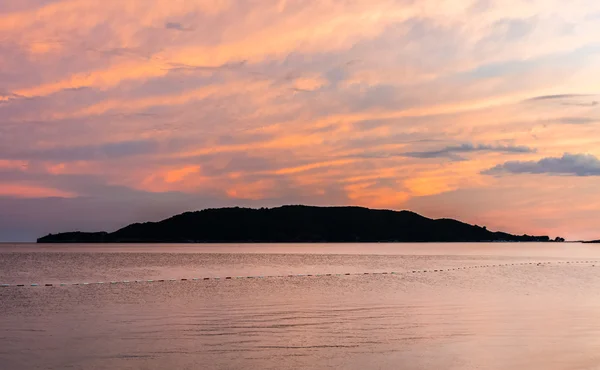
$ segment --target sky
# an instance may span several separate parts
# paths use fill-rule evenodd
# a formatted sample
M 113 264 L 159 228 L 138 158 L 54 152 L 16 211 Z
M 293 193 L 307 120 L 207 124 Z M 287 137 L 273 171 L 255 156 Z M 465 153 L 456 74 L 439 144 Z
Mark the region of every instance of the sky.
M 352 205 L 399 210 L 408 209 L 433 218 L 447 217 L 512 233 L 560 236 L 570 239 L 600 239 L 600 2 L 591 0 L 267 0 L 0 0 L 0 241 L 31 241 L 50 232 L 115 230 L 133 222 L 156 221 L 184 211 L 226 206 L 271 207 L 285 204 Z

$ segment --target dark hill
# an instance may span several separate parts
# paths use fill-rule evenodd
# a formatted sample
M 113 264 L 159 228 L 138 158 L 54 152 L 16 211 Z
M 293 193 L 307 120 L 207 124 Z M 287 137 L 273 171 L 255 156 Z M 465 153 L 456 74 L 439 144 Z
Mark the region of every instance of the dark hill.
M 285 206 L 271 209 L 228 208 L 210 209 L 193 212 L 188 212 L 157 222 L 136 223 L 111 233 L 83 233 L 79 232 L 55 234 L 51 234 L 38 239 L 38 243 L 93 242 L 107 243 L 116 242 L 141 242 L 148 243 L 169 242 L 173 243 L 200 242 L 218 242 L 222 243 L 237 242 L 467 242 L 490 241 L 550 241 L 549 236 L 518 236 L 500 232 L 490 232 L 484 227 L 474 226 L 450 219 L 430 219 L 409 211 L 374 210 L 360 207 L 334 207 Z

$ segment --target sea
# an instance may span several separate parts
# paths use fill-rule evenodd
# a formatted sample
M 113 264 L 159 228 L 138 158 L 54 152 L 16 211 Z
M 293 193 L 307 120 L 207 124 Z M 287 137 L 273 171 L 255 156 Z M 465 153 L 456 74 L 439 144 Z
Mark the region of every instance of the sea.
M 600 369 L 600 244 L 567 243 L 452 243 L 399 244 L 378 243 L 372 244 L 92 244 L 0 244 L 0 370 L 69 369 L 229 369 L 461 369 L 526 369 L 531 370 Z

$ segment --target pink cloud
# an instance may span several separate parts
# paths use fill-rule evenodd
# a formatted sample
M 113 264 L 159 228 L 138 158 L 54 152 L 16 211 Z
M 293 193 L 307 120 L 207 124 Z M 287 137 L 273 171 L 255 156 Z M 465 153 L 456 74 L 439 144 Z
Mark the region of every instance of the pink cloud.
M 195 207 L 241 204 L 261 206 L 285 203 L 352 204 L 382 208 L 412 208 L 432 216 L 455 217 L 513 231 L 590 235 L 594 232 L 592 223 L 571 221 L 600 216 L 590 205 L 600 203 L 599 196 L 590 191 L 596 180 L 546 175 L 543 181 L 529 173 L 523 186 L 513 173 L 490 177 L 483 172 L 506 163 L 537 163 L 543 158 L 558 158 L 565 153 L 599 155 L 598 146 L 600 110 L 598 91 L 600 52 L 596 40 L 600 27 L 588 14 L 600 11 L 600 4 L 565 4 L 557 0 L 491 2 L 488 7 L 474 7 L 474 1 L 228 1 L 180 1 L 148 0 L 98 2 L 85 0 L 30 1 L 0 5 L 0 29 L 7 41 L 0 48 L 0 199 L 24 210 L 58 197 L 70 205 L 62 223 L 73 222 L 100 203 L 121 209 L 121 222 L 142 221 Z M 107 228 L 110 208 L 102 208 L 105 213 L 89 220 L 90 229 Z M 37 218 L 32 230 L 45 230 L 50 221 Z M 568 199 L 578 210 L 560 202 L 555 199 Z M 504 207 L 510 201 L 510 211 L 524 216 L 514 217 Z

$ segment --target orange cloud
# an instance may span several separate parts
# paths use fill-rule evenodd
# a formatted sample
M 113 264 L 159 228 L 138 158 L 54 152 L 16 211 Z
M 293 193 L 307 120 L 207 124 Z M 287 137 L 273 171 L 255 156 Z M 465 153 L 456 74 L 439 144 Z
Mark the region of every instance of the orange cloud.
M 299 78 L 294 81 L 294 87 L 299 90 L 311 91 L 319 89 L 327 83 L 327 80 L 319 76 L 315 76 L 313 77 L 305 77 Z
M 310 170 L 329 167 L 335 166 L 346 165 L 355 162 L 355 160 L 342 159 L 338 160 L 313 163 L 305 165 L 281 169 L 273 171 L 273 173 L 281 175 L 282 174 L 293 174 L 303 172 Z
M 376 183 L 360 183 L 362 184 L 349 185 L 345 187 L 348 197 L 354 204 L 374 208 L 396 208 L 401 207 L 404 202 L 410 198 L 410 194 L 404 191 L 387 188 L 377 188 L 379 187 L 370 188 Z
M 0 169 L 15 169 L 19 170 L 27 168 L 28 165 L 28 161 L 12 160 L 6 160 L 0 159 Z
M 200 166 L 190 166 L 184 167 L 179 169 L 167 171 L 164 177 L 165 182 L 169 183 L 180 182 L 186 177 L 191 174 L 198 173 L 200 170 Z
M 236 186 L 232 186 L 228 187 L 225 191 L 228 197 L 238 199 L 248 199 L 255 200 L 268 197 L 271 195 L 273 190 L 277 191 L 276 186 L 272 180 L 261 180 L 252 182 L 237 184 Z
M 56 189 L 41 186 L 18 183 L 0 183 L 0 196 L 20 198 L 39 198 L 56 197 L 69 198 L 76 197 L 76 194 Z
M 561 99 L 564 94 L 597 94 L 600 57 L 596 43 L 600 26 L 589 15 L 600 11 L 598 3 L 564 5 L 560 0 L 490 2 L 485 10 L 477 10 L 472 1 L 321 0 L 237 2 L 230 0 L 141 0 L 121 1 L 67 0 L 24 4 L 25 12 L 0 11 L 0 31 L 8 42 L 0 59 L 0 69 L 12 71 L 0 94 L 0 170 L 19 179 L 26 175 L 36 178 L 36 183 L 4 183 L 0 195 L 8 197 L 75 196 L 54 186 L 59 183 L 72 190 L 79 180 L 100 198 L 118 194 L 169 193 L 169 197 L 199 193 L 218 201 L 260 204 L 299 199 L 321 203 L 345 202 L 380 208 L 420 207 L 429 199 L 460 195 L 456 203 L 442 210 L 479 222 L 497 218 L 508 225 L 512 222 L 503 205 L 487 193 L 475 203 L 460 191 L 510 193 L 515 213 L 525 208 L 519 223 L 565 211 L 565 197 L 580 209 L 573 219 L 593 214 L 600 197 L 590 190 L 596 178 L 560 180 L 560 188 L 538 178 L 519 191 L 505 178 L 481 175 L 483 171 L 510 160 L 532 160 L 561 156 L 564 152 L 600 154 L 596 140 L 600 136 L 598 96 Z M 530 152 L 473 152 L 458 156 L 405 156 L 463 145 L 534 147 Z M 147 149 L 137 150 L 124 144 L 128 141 L 151 142 Z M 529 221 L 533 230 L 555 230 L 555 226 Z M 435 204 L 426 210 L 441 213 L 442 205 Z M 540 95 L 557 95 L 547 99 L 529 100 Z M 535 187 L 545 188 L 538 197 Z
M 166 95 L 146 97 L 144 98 L 106 100 L 89 106 L 78 111 L 60 114 L 53 114 L 52 119 L 59 119 L 77 117 L 84 117 L 94 115 L 98 115 L 115 110 L 121 113 L 125 113 L 142 111 L 147 108 L 168 106 L 171 107 L 188 103 L 193 101 L 205 99 L 209 97 L 218 98 L 239 94 L 243 92 L 247 94 L 255 93 L 268 87 L 269 83 L 265 81 L 247 80 L 239 80 L 224 84 L 207 86 L 192 90 L 183 92 L 177 95 Z
M 163 192 L 174 191 L 195 192 L 209 185 L 216 180 L 203 175 L 201 171 L 201 167 L 196 165 L 179 167 L 159 167 L 147 166 L 134 173 L 131 178 L 127 180 L 127 186 L 131 186 L 137 189 L 152 192 Z
M 285 55 L 299 48 L 308 51 L 321 50 L 326 47 L 331 50 L 350 47 L 355 40 L 374 36 L 380 33 L 387 23 L 408 18 L 415 10 L 395 7 L 392 1 L 377 4 L 357 3 L 354 8 L 347 8 L 340 14 L 335 3 L 323 2 L 314 4 L 307 12 L 298 12 L 283 19 L 263 9 L 247 14 L 247 21 L 238 23 L 234 33 L 228 33 L 222 44 L 211 46 L 206 45 L 200 46 L 193 42 L 188 45 L 174 45 L 148 60 L 138 59 L 115 63 L 108 67 L 84 71 L 56 81 L 14 90 L 14 93 L 25 96 L 44 96 L 61 90 L 92 86 L 101 89 L 115 86 L 124 81 L 145 79 L 167 75 L 171 64 L 196 65 L 210 67 L 217 67 L 232 61 L 246 60 L 252 62 L 257 62 L 276 55 Z M 170 17 L 182 16 L 200 8 L 209 14 L 230 9 L 229 1 L 185 2 L 168 3 L 155 1 L 153 6 L 141 1 L 129 2 L 125 8 L 119 3 L 100 4 L 88 1 L 64 1 L 46 6 L 31 12 L 10 14 L 0 18 L 0 29 L 15 31 L 28 27 L 33 19 L 49 33 L 68 33 L 75 29 L 91 29 L 113 16 L 119 18 L 126 14 L 134 16 L 139 23 L 130 29 L 120 29 L 121 44 L 116 47 L 136 45 L 139 41 L 133 40 L 136 27 L 163 27 Z
M 91 72 L 83 72 L 58 81 L 27 88 L 18 89 L 13 92 L 16 94 L 29 97 L 36 96 L 43 96 L 67 89 L 75 89 L 85 87 L 95 87 L 99 89 L 104 89 L 115 86 L 124 81 L 139 79 L 145 79 L 167 75 L 168 71 L 165 66 L 157 63 L 141 63 L 132 61 L 123 64 Z

